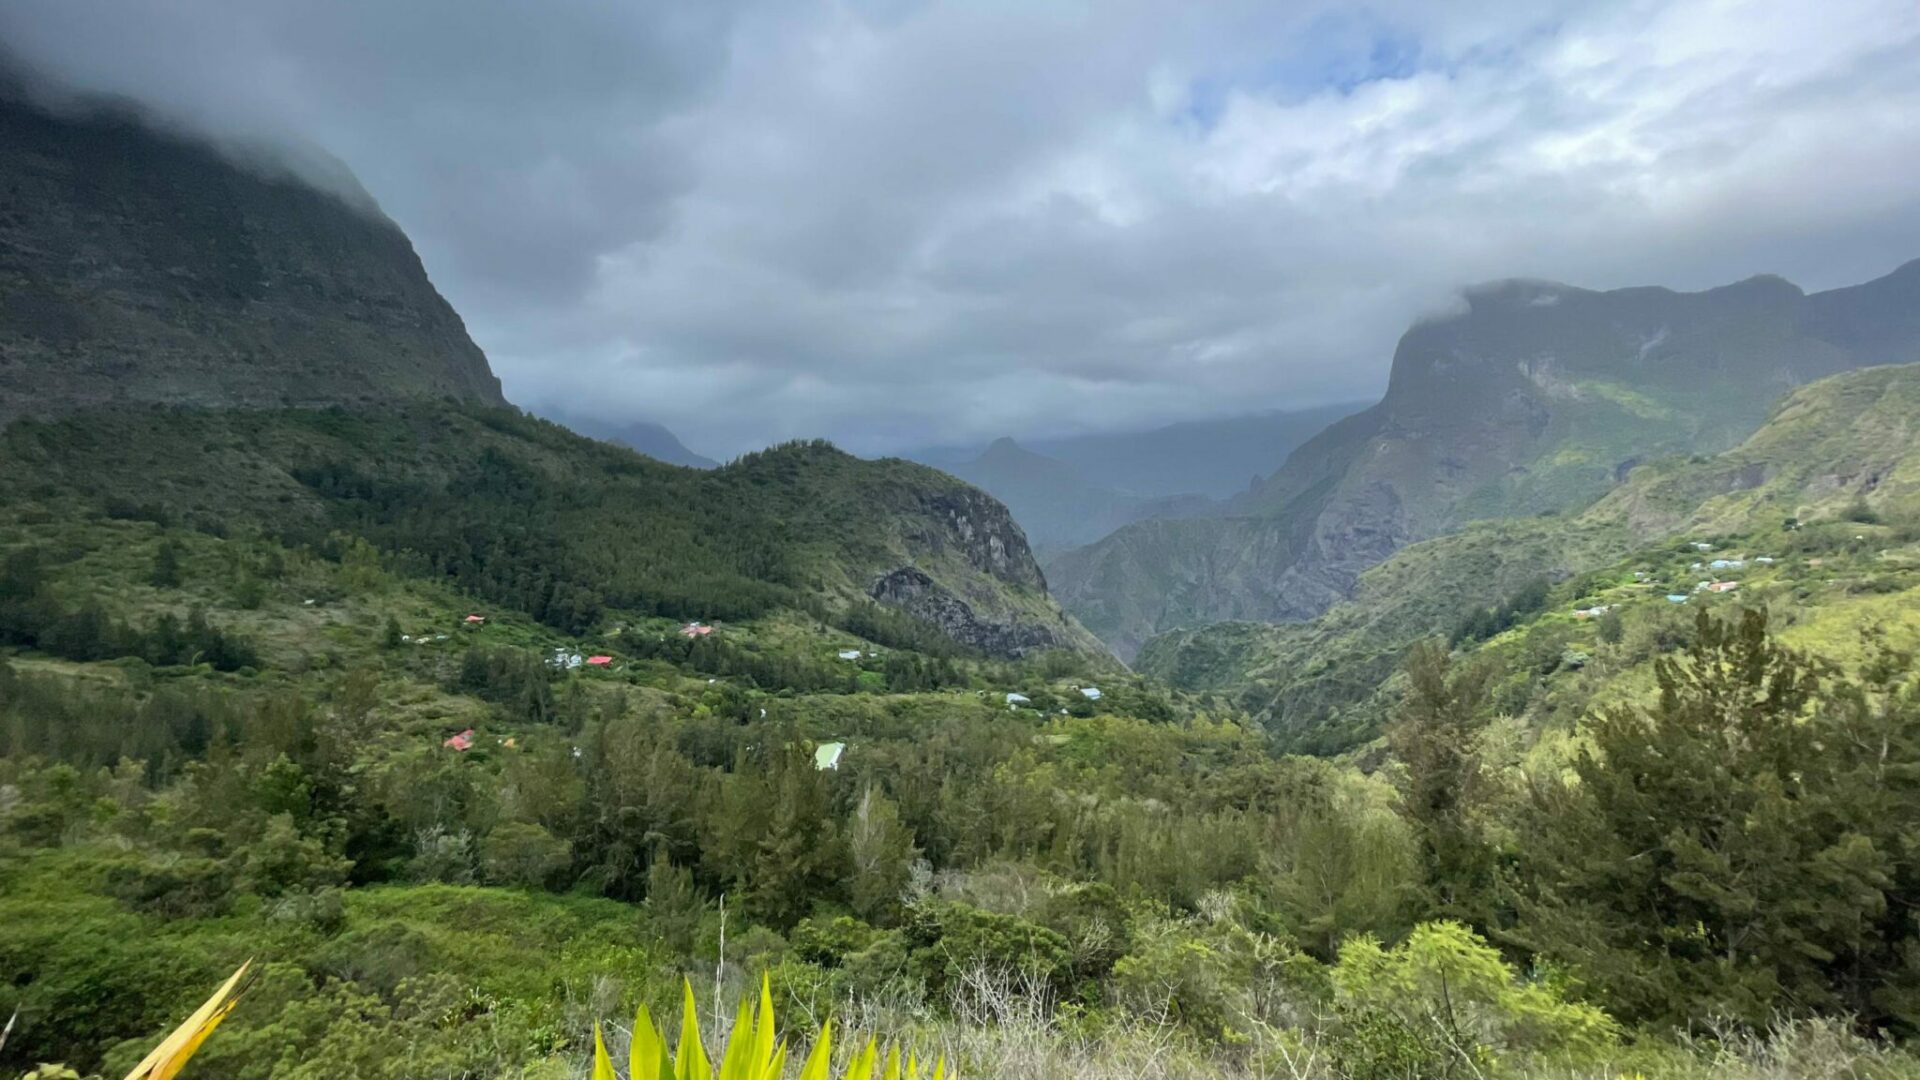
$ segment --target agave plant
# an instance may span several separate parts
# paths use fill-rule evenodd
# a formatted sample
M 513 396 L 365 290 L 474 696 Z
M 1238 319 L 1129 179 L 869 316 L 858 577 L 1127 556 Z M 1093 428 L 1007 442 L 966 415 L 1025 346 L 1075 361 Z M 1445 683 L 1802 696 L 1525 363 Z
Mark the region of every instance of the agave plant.
M 178 1073 L 206 1039 L 238 1002 L 240 986 L 251 965 L 250 960 L 245 963 L 193 1014 L 147 1055 L 127 1076 L 126 1080 L 170 1080 Z
M 768 980 L 763 974 L 757 1012 L 750 1001 L 743 997 L 716 1073 L 702 1043 L 692 986 L 683 980 L 683 1005 L 679 1041 L 671 1054 L 664 1035 L 643 1004 L 636 1015 L 630 1047 L 627 1080 L 779 1080 L 785 1068 L 788 1050 L 784 1041 L 776 1042 L 776 1022 Z M 924 1070 L 911 1053 L 903 1063 L 899 1046 L 888 1048 L 882 1068 L 878 1044 L 871 1038 L 848 1062 L 841 1080 L 874 1080 L 876 1067 L 880 1067 L 880 1080 L 919 1080 Z M 823 1026 L 799 1074 L 799 1080 L 831 1080 L 832 1031 L 830 1021 Z M 599 1027 L 596 1023 L 592 1080 L 619 1080 Z M 931 1080 L 946 1080 L 944 1056 L 934 1064 Z

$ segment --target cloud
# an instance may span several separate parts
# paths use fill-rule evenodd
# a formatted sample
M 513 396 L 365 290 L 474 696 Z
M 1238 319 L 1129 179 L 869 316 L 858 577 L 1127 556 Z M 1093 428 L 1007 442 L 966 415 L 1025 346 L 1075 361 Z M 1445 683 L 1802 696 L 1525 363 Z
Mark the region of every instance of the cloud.
M 825 434 L 864 450 L 1054 432 L 1113 429 L 1377 394 L 1400 330 L 1477 279 L 1524 276 L 1602 287 L 1651 282 L 1699 288 L 1769 270 L 1816 288 L 1866 279 L 1920 252 L 1920 27 L 1907 0 L 1846 0 L 1816 8 L 1780 0 L 1627 0 L 1608 4 L 1191 4 L 1135 0 L 1096 5 L 935 2 L 551 5 L 457 2 L 303 4 L 285 0 L 17 0 L 0 7 L 0 35 L 26 58 L 79 86 L 128 94 L 210 132 L 302 136 L 337 153 L 412 238 L 520 403 L 665 422 L 699 450 L 726 455 L 776 439 Z

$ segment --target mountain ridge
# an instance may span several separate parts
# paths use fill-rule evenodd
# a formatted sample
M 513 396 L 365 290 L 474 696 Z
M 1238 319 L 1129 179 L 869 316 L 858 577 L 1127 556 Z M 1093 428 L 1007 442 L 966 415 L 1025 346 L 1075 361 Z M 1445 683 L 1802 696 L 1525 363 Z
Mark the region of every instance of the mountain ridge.
M 1640 463 L 1668 454 L 1719 453 L 1758 428 L 1779 395 L 1814 378 L 1889 358 L 1920 359 L 1920 270 L 1912 263 L 1869 283 L 1808 295 L 1784 279 L 1765 275 L 1691 294 L 1649 286 L 1600 292 L 1547 283 L 1506 280 L 1466 291 L 1466 310 L 1417 323 L 1400 339 L 1387 392 L 1377 405 L 1339 421 L 1295 450 L 1281 469 L 1229 507 L 1232 529 L 1190 527 L 1190 542 L 1133 527 L 1051 561 L 1057 596 L 1124 656 L 1155 633 L 1230 618 L 1291 622 L 1312 618 L 1348 595 L 1362 572 L 1408 544 L 1452 531 L 1468 521 L 1570 510 L 1598 498 Z

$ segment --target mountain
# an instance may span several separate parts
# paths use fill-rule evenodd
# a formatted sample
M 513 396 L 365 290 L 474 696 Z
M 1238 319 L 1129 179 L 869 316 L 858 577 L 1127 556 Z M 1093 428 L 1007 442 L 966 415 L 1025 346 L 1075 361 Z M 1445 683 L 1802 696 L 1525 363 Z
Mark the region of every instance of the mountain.
M 1026 444 L 1034 452 L 1074 465 L 1090 482 L 1125 493 L 1144 496 L 1201 495 L 1224 499 L 1243 492 L 1251 480 L 1272 473 L 1294 448 L 1338 420 L 1362 409 L 1365 403 L 1354 402 L 1178 423 L 1147 431 L 1028 440 Z
M 638 420 L 621 423 L 590 420 L 552 409 L 536 409 L 535 411 L 583 435 L 624 446 L 659 461 L 700 469 L 716 468 L 720 463 L 686 447 L 677 436 L 663 425 L 650 421 Z
M 1361 573 L 1410 543 L 1450 532 L 1475 519 L 1558 512 L 1583 506 L 1605 492 L 1638 464 L 1666 455 L 1716 453 L 1755 430 L 1780 394 L 1812 379 L 1861 365 L 1920 359 L 1920 263 L 1911 263 L 1874 283 L 1810 295 L 1782 279 L 1764 276 L 1698 294 L 1643 287 L 1599 293 L 1550 283 L 1509 281 L 1468 291 L 1462 311 L 1413 326 L 1399 342 L 1386 395 L 1375 406 L 1339 421 L 1295 450 L 1280 470 L 1235 501 L 1220 521 L 1140 523 L 1050 562 L 1050 575 L 1061 602 L 1125 656 L 1154 633 L 1228 619 L 1291 621 L 1312 618 L 1350 594 Z
M 55 420 L 17 419 L 0 437 L 0 503 L 52 488 L 79 504 L 68 511 L 160 518 L 209 529 L 254 530 L 327 549 L 355 538 L 392 558 L 459 582 L 475 595 L 576 634 L 623 611 L 688 619 L 751 619 L 807 610 L 831 620 L 862 619 L 873 604 L 905 614 L 965 647 L 1000 657 L 1059 647 L 1097 654 L 1104 650 L 1049 600 L 1042 574 L 1006 509 L 984 493 L 930 468 L 897 460 L 866 462 L 821 443 L 793 444 L 749 455 L 718 470 L 698 471 L 667 465 L 515 412 L 436 403 L 352 410 L 100 410 Z
M 779 447 L 704 473 L 663 464 L 512 411 L 456 313 L 430 284 L 406 237 L 333 162 L 331 190 L 154 127 L 122 109 L 49 112 L 14 96 L 0 104 L 0 186 L 10 194 L 0 219 L 0 498 L 11 504 L 60 491 L 64 512 L 143 517 L 286 538 L 337 556 L 344 544 L 458 583 L 475 595 L 572 634 L 623 614 L 742 619 L 801 614 L 890 639 L 1010 658 L 1057 647 L 1103 657 L 1104 649 L 1050 600 L 1040 569 L 1005 507 L 979 491 L 923 465 L 860 461 L 820 443 Z M 665 431 L 639 424 L 613 434 L 691 458 Z
M 1800 571 L 1782 602 L 1805 604 L 1836 588 L 1841 599 L 1858 591 L 1838 567 L 1849 552 L 1881 578 L 1904 564 L 1871 557 L 1920 525 L 1920 364 L 1865 368 L 1815 382 L 1787 394 L 1764 424 L 1737 447 L 1712 457 L 1672 458 L 1637 468 L 1615 489 L 1577 514 L 1481 521 L 1447 536 L 1410 545 L 1361 575 L 1352 596 L 1311 622 L 1278 625 L 1236 622 L 1171 632 L 1149 641 L 1136 662 L 1141 670 L 1180 687 L 1235 695 L 1299 749 L 1340 750 L 1373 736 L 1383 722 L 1393 693 L 1388 684 L 1407 645 L 1433 633 L 1462 632 L 1467 617 L 1489 608 L 1505 609 L 1504 621 L 1532 618 L 1547 596 L 1542 583 L 1562 582 L 1567 603 L 1596 604 L 1590 576 L 1613 564 L 1624 595 L 1644 592 L 1648 603 L 1665 604 L 1667 593 L 1693 594 L 1702 578 L 1722 576 L 1696 542 L 1740 560 L 1772 551 L 1767 564 L 1750 563 L 1741 570 Z M 1798 550 L 1815 556 L 1812 565 L 1786 557 Z
M 1222 500 L 1243 493 L 1252 482 L 1274 471 L 1293 449 L 1337 420 L 1363 409 L 1365 403 L 1345 403 L 1206 420 L 1182 422 L 1151 430 L 1022 440 L 1019 445 L 1030 453 L 1065 464 L 1076 472 L 1076 482 L 1122 495 L 1140 497 L 1201 495 Z M 901 456 L 949 470 L 984 455 L 986 448 L 947 446 L 908 451 Z
M 457 314 L 433 288 L 406 236 L 357 189 L 326 193 L 264 162 L 244 166 L 204 143 L 158 131 L 123 109 L 97 107 L 55 114 L 0 88 L 0 190 L 7 193 L 0 210 L 0 421 L 112 403 L 256 407 L 316 406 L 446 398 L 484 405 L 503 405 L 500 386 Z
M 1197 495 L 1147 497 L 1128 494 L 1093 483 L 1075 465 L 1028 450 L 1004 437 L 971 460 L 940 466 L 946 471 L 985 490 L 1005 503 L 1039 556 L 1089 543 L 1130 522 L 1159 517 L 1204 516 L 1218 506 L 1213 500 Z

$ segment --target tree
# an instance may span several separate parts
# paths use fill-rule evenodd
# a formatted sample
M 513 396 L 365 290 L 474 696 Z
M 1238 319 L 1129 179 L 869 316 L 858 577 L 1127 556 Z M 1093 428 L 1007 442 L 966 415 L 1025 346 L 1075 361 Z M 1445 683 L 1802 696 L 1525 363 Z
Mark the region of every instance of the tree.
M 914 862 L 920 854 L 911 831 L 902 823 L 897 806 L 874 786 L 868 786 L 848 826 L 848 845 L 852 866 L 849 897 L 854 911 L 869 922 L 884 925 L 896 915 Z
M 180 587 L 182 581 L 181 555 L 182 551 L 180 542 L 170 538 L 161 542 L 156 549 L 149 581 L 154 587 L 168 589 Z
M 481 841 L 480 856 L 483 876 L 488 883 L 532 888 L 544 886 L 569 864 L 571 857 L 570 845 L 536 824 L 509 820 L 497 826 Z
M 1855 1012 L 1870 1023 L 1912 1030 L 1920 1021 L 1920 937 L 1908 913 L 1920 898 L 1920 858 L 1908 834 L 1920 806 L 1920 747 L 1912 688 L 1861 687 L 1769 638 L 1765 613 L 1747 610 L 1735 623 L 1700 613 L 1689 651 L 1657 664 L 1659 696 L 1655 705 L 1604 708 L 1589 721 L 1590 747 L 1575 760 L 1576 781 L 1538 784 L 1529 869 L 1521 896 L 1520 939 L 1551 958 L 1574 964 L 1626 1019 L 1680 1023 L 1724 1016 L 1762 1025 L 1781 1009 Z
M 1446 645 L 1432 639 L 1415 645 L 1405 662 L 1408 687 L 1389 737 L 1390 748 L 1403 767 L 1398 808 L 1414 830 L 1424 868 L 1431 906 L 1437 914 L 1466 919 L 1469 905 L 1484 904 L 1491 881 L 1491 860 L 1473 815 L 1481 784 L 1479 737 L 1485 725 L 1491 668 L 1482 662 L 1456 666 Z
M 811 755 L 796 749 L 780 757 L 771 780 L 772 805 L 768 807 L 753 857 L 747 900 L 751 913 L 775 929 L 788 929 L 809 912 L 814 900 L 833 897 L 844 880 L 844 853 L 830 813 L 829 792 L 824 774 L 814 768 Z

